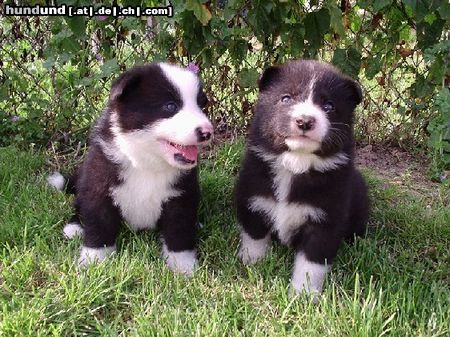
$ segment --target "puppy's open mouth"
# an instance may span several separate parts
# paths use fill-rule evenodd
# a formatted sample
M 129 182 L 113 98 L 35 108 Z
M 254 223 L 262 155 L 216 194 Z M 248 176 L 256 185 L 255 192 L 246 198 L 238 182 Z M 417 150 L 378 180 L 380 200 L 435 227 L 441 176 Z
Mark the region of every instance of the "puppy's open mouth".
M 174 156 L 175 160 L 183 164 L 191 165 L 196 163 L 198 155 L 198 145 L 185 145 L 179 144 L 165 140 L 164 142 L 168 151 L 172 152 Z

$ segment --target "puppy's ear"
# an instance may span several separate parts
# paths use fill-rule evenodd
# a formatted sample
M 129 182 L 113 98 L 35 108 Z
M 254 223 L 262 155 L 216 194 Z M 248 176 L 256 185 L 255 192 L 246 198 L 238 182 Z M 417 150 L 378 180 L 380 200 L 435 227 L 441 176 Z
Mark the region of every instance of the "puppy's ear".
M 362 88 L 358 82 L 351 79 L 348 80 L 348 85 L 352 91 L 352 95 L 351 97 L 355 103 L 355 105 L 357 105 L 361 103 L 363 98 Z
M 258 83 L 260 91 L 263 91 L 267 89 L 273 82 L 277 80 L 281 72 L 280 68 L 276 66 L 271 66 L 265 70 Z
M 122 75 L 113 83 L 110 94 L 110 101 L 122 101 L 135 89 L 136 89 L 142 79 L 141 75 L 138 73 L 133 71 L 131 72 L 127 72 Z

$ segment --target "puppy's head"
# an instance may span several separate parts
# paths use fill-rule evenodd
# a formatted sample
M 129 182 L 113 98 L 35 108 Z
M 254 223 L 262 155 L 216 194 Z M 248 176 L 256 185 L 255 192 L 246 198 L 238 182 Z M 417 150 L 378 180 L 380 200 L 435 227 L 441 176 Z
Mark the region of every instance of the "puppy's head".
M 198 147 L 210 141 L 213 131 L 212 124 L 202 111 L 207 102 L 200 80 L 193 72 L 177 66 L 164 63 L 155 63 L 128 71 L 119 77 L 113 85 L 110 93 L 109 108 L 111 112 L 111 124 L 114 137 L 121 151 L 137 166 L 144 166 L 155 165 L 155 157 L 162 159 L 173 167 L 184 169 L 189 169 L 197 165 Z
M 362 94 L 359 84 L 341 73 L 333 66 L 314 61 L 292 61 L 280 66 L 271 67 L 266 70 L 262 76 L 259 83 L 260 92 L 251 133 L 255 135 L 259 144 L 263 145 L 268 150 L 278 154 L 287 151 L 298 153 L 313 153 L 325 156 L 335 153 L 352 143 L 352 134 L 353 112 L 355 108 L 362 100 Z

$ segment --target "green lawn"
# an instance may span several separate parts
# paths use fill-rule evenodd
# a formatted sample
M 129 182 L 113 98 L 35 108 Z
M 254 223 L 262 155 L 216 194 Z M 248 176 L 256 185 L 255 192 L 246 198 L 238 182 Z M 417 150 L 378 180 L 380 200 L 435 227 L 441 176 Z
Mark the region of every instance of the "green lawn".
M 45 177 L 49 170 L 43 155 L 6 148 L 0 149 L 0 336 L 72 336 L 76 335 L 127 336 L 427 336 L 450 336 L 450 212 L 442 200 L 412 197 L 375 178 L 373 173 L 365 171 L 371 192 L 373 211 L 367 235 L 353 246 L 343 246 L 324 287 L 324 295 L 317 305 L 303 297 L 288 298 L 288 287 L 294 252 L 275 244 L 267 259 L 253 267 L 245 267 L 237 260 L 238 238 L 232 204 L 232 192 L 243 144 L 227 145 L 216 149 L 215 154 L 202 162 L 201 179 L 203 198 L 200 215 L 203 225 L 199 245 L 200 269 L 189 279 L 170 273 L 160 257 L 160 243 L 155 233 L 134 233 L 124 229 L 118 241 L 118 254 L 106 263 L 80 270 L 75 266 L 80 241 L 65 241 L 60 231 L 71 213 L 71 197 L 55 191 L 45 185 Z

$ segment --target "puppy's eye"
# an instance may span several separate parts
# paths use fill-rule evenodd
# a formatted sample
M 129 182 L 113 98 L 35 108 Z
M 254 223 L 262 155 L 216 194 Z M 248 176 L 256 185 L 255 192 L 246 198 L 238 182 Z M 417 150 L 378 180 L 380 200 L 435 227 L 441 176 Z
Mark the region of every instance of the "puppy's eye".
M 174 102 L 169 102 L 165 104 L 164 108 L 169 112 L 175 112 L 178 108 L 177 104 Z
M 334 111 L 335 107 L 333 102 L 329 101 L 327 101 L 322 107 L 325 112 L 329 112 Z
M 281 98 L 281 102 L 284 103 L 289 103 L 292 99 L 293 98 L 289 95 L 283 95 Z

